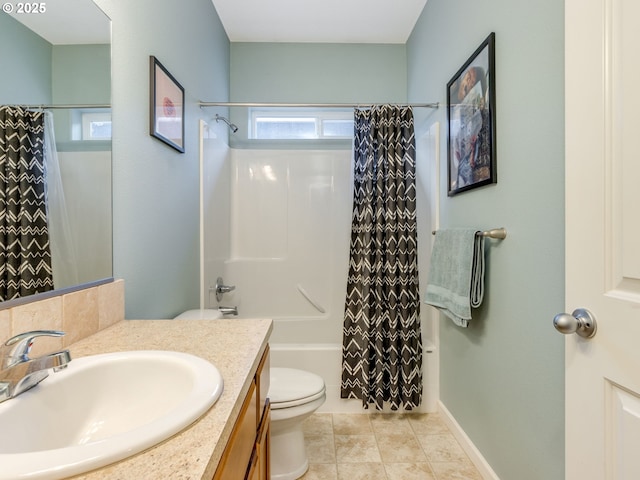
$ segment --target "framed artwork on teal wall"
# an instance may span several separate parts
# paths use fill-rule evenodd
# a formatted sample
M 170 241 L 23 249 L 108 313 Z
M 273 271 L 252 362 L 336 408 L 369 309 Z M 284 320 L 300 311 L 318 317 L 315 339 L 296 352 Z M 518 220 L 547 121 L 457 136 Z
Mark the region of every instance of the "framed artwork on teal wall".
M 184 142 L 184 88 L 154 56 L 150 56 L 150 134 L 182 153 L 185 153 Z
M 482 43 L 447 84 L 448 194 L 450 196 L 482 186 L 497 182 L 496 159 L 495 86 L 495 33 L 491 33 Z

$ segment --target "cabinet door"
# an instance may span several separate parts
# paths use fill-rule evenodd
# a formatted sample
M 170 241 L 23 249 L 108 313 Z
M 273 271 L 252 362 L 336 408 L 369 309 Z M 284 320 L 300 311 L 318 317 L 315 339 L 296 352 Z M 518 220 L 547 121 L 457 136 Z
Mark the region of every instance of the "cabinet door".
M 256 443 L 256 450 L 258 453 L 258 459 L 260 475 L 260 480 L 268 480 L 271 478 L 270 467 L 270 405 L 268 399 L 267 401 Z
M 257 419 L 256 416 L 256 386 L 254 381 L 251 385 L 242 407 L 237 421 L 234 428 L 213 480 L 241 480 L 245 478 L 247 470 L 255 444 Z
M 269 345 L 267 345 L 257 370 L 256 375 L 256 380 L 258 392 L 257 396 L 258 400 L 257 409 L 258 407 L 257 417 L 259 421 L 263 416 L 263 411 L 267 403 L 269 387 L 270 387 L 270 354 Z M 256 424 L 256 428 L 260 427 Z
M 213 480 L 270 480 L 270 409 L 268 397 L 269 381 L 270 374 L 269 369 L 269 346 L 267 345 L 259 364 L 251 385 L 244 402 L 230 438 L 215 474 Z
M 246 480 L 270 480 L 271 476 L 270 471 L 270 410 L 269 403 L 267 402 L 256 438 L 256 441 L 249 468 L 247 472 Z
M 257 454 L 257 450 L 254 450 L 254 454 L 252 455 L 251 462 L 249 468 L 247 472 L 246 480 L 266 480 L 260 476 L 261 473 L 259 463 L 259 459 Z M 268 480 L 270 479 L 265 479 Z

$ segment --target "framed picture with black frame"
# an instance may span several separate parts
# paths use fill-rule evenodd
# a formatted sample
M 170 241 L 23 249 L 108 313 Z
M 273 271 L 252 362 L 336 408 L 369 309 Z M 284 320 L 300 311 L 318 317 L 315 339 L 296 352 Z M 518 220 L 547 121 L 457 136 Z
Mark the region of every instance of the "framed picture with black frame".
M 447 84 L 447 128 L 448 150 L 447 154 L 448 178 L 448 195 L 452 196 L 472 189 L 497 182 L 496 159 L 495 85 L 495 33 L 492 32 L 475 51 Z
M 184 142 L 184 96 L 184 89 L 168 70 L 159 62 L 155 56 L 150 56 L 150 135 L 162 141 L 182 153 L 185 153 Z

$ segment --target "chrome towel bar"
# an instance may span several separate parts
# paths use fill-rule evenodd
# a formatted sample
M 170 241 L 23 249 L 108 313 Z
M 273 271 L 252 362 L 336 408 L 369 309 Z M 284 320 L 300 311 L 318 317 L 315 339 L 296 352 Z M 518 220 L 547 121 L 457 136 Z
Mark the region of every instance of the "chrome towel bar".
M 507 232 L 505 228 L 495 228 L 497 229 L 493 229 L 485 231 L 478 232 L 477 235 L 496 239 L 505 239 L 507 235 Z M 432 231 L 432 234 L 435 235 L 436 231 Z

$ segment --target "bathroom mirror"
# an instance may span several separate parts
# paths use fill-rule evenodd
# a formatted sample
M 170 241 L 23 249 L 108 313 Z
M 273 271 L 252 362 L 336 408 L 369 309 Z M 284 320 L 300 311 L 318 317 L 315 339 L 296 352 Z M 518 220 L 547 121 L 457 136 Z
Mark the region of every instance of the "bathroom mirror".
M 3 74 L 0 78 L 0 105 L 22 105 L 37 109 L 41 106 L 52 113 L 56 148 L 65 200 L 65 223 L 57 229 L 67 232 L 56 239 L 58 246 L 54 247 L 51 239 L 54 290 L 0 302 L 1 309 L 106 282 L 112 280 L 112 178 L 111 145 L 111 21 L 92 0 L 48 0 L 40 3 L 5 2 L 0 13 L 0 44 L 6 46 L 0 52 Z

